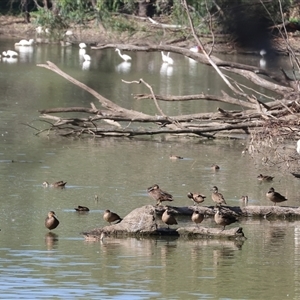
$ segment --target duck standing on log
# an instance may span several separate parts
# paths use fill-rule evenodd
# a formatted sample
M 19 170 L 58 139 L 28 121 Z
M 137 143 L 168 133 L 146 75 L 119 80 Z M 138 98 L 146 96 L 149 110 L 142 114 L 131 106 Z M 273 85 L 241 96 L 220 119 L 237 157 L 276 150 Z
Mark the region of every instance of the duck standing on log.
M 203 202 L 204 202 L 204 201 L 206 197 L 205 195 L 197 193 L 193 193 L 189 192 L 187 195 L 187 197 L 193 201 L 195 205 L 197 205 Z
M 115 213 L 110 211 L 111 210 L 105 210 L 103 217 L 103 219 L 111 224 L 112 222 L 119 221 L 114 224 L 116 224 L 120 223 L 122 220 L 122 219 L 119 215 Z
M 199 223 L 200 224 L 204 219 L 204 214 L 200 213 L 197 209 L 196 211 L 194 211 L 191 217 L 191 220 L 196 224 L 197 228 Z
M 273 187 L 272 186 L 266 194 L 266 197 L 275 204 L 274 205 L 275 207 L 277 202 L 278 203 L 283 202 L 289 200 L 284 197 L 284 196 L 279 193 L 275 191 Z
M 169 225 L 174 225 L 178 224 L 176 219 L 175 218 L 172 214 L 169 208 L 170 207 L 166 207 L 166 208 L 163 214 L 162 215 L 162 221 L 166 224 L 168 225 L 168 229 L 169 229 Z
M 161 202 L 164 201 L 172 201 L 174 200 L 172 195 L 160 189 L 158 185 L 156 184 L 147 189 L 148 195 L 152 198 L 157 201 L 156 206 L 161 205 Z
M 235 216 L 228 214 L 227 214 L 224 212 L 222 212 L 222 207 L 223 206 L 219 205 L 217 206 L 217 210 L 215 214 L 214 219 L 217 225 L 219 225 L 223 226 L 222 232 L 224 229 L 225 231 L 225 226 L 229 225 L 235 222 L 238 222 L 238 220 Z
M 212 189 L 213 192 L 211 198 L 212 196 L 212 200 L 217 204 L 215 205 L 220 205 L 224 204 L 227 205 L 227 204 L 222 194 L 218 192 L 218 189 L 215 185 Z

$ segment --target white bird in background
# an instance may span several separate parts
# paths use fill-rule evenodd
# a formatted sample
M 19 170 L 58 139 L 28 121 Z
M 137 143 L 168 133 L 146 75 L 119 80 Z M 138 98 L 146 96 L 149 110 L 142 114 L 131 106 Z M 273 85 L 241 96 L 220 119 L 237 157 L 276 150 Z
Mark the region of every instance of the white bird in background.
M 14 44 L 16 45 L 14 46 L 32 46 L 34 42 L 34 39 L 26 40 L 27 39 L 23 39 L 18 42 Z
M 37 34 L 39 35 L 43 33 L 44 33 L 44 31 L 42 27 L 43 26 L 38 26 L 36 29 Z
M 121 54 L 120 50 L 117 48 L 114 50 L 117 51 L 120 57 L 126 62 L 131 60 L 132 59 L 129 55 L 123 54 Z
M 66 36 L 72 36 L 73 34 L 74 33 L 70 30 L 67 30 L 65 33 Z
M 197 46 L 194 46 L 189 49 L 189 50 L 193 52 L 198 53 L 201 51 L 201 47 Z
M 261 68 L 265 68 L 266 66 L 266 61 L 265 57 L 266 53 L 267 53 L 265 49 L 261 49 L 263 50 L 260 50 L 260 54 L 262 57 L 260 60 L 260 66 Z
M 79 49 L 79 55 L 83 56 L 84 55 L 86 54 L 86 50 L 84 49 Z
M 169 56 L 170 52 L 167 53 L 169 54 L 165 55 L 163 51 L 161 51 L 162 57 L 163 62 L 166 63 L 171 64 L 171 66 L 174 62 L 172 58 L 170 57 Z
M 2 54 L 3 56 L 8 57 L 14 57 L 18 56 L 18 53 L 12 50 L 6 50 L 8 51 L 3 51 Z
M 267 52 L 265 51 L 267 50 L 264 49 L 260 50 L 260 54 L 263 58 L 265 56 Z
M 85 61 L 91 61 L 91 56 L 87 54 L 84 54 L 83 57 Z
M 297 141 L 297 146 L 296 150 L 298 153 L 299 155 L 300 153 L 300 140 Z
M 79 42 L 79 48 L 82 49 L 86 48 L 87 47 L 85 43 L 81 42 L 80 44 Z

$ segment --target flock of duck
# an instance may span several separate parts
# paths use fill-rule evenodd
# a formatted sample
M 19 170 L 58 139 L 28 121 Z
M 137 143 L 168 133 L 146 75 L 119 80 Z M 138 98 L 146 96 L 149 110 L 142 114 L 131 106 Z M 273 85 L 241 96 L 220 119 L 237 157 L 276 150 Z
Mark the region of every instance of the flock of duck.
M 233 215 L 227 213 L 225 207 L 227 204 L 222 192 L 221 194 L 217 186 L 213 186 L 211 190 L 212 191 L 211 198 L 215 205 L 214 212 L 215 210 L 214 220 L 216 224 L 222 226 L 222 230 L 224 230 L 226 226 L 238 221 L 238 218 Z M 152 199 L 156 201 L 156 206 L 161 206 L 163 202 L 169 202 L 174 201 L 173 196 L 169 193 L 161 189 L 158 184 L 155 184 L 147 189 L 147 193 Z M 168 226 L 178 224 L 171 207 L 168 206 L 164 206 L 164 211 L 161 218 L 162 222 Z M 266 194 L 267 199 L 269 199 L 275 205 L 288 200 L 284 196 L 277 192 L 276 192 L 272 186 Z M 118 214 L 107 209 L 104 212 L 103 219 L 110 224 L 114 223 L 115 224 L 120 223 L 123 219 Z M 49 230 L 53 230 L 60 224 L 54 211 L 50 211 L 45 220 L 45 225 Z M 188 192 L 187 197 L 192 200 L 195 206 L 198 206 L 205 201 L 206 196 L 204 194 Z M 205 216 L 200 210 L 196 208 L 191 217 L 192 222 L 197 226 L 204 220 Z M 43 184 L 44 187 L 64 188 L 67 183 L 63 181 L 60 181 L 50 184 L 46 180 Z M 269 182 L 273 180 L 273 176 L 258 174 L 257 180 Z M 79 212 L 88 212 L 89 208 L 79 205 L 75 210 Z M 248 196 L 242 196 L 241 201 L 242 199 L 246 206 L 248 201 Z M 218 170 L 221 168 L 215 164 L 211 166 L 214 170 Z M 177 159 L 181 159 L 181 157 L 177 157 Z
M 226 211 L 222 208 L 227 204 L 223 195 L 219 191 L 217 186 L 213 186 L 212 191 L 211 197 L 216 206 L 215 207 L 215 211 L 214 220 L 217 225 L 223 226 L 223 231 L 226 226 L 239 221 L 234 215 L 226 213 Z M 161 205 L 163 201 L 173 201 L 173 196 L 165 191 L 161 190 L 157 184 L 155 184 L 147 189 L 149 196 L 156 200 L 156 206 Z M 285 197 L 279 193 L 275 191 L 272 186 L 266 194 L 267 199 L 268 199 L 275 204 L 286 201 L 288 200 Z M 173 225 L 178 224 L 177 221 L 171 211 L 170 207 L 166 206 L 165 210 L 162 216 L 162 221 L 169 226 L 169 225 Z M 187 197 L 193 201 L 196 206 L 200 204 L 205 201 L 206 196 L 202 194 L 188 192 Z M 200 211 L 196 209 L 191 216 L 191 220 L 197 225 L 203 221 L 205 216 Z M 260 174 L 257 178 L 263 181 L 270 181 L 275 177 Z M 246 205 L 248 201 L 248 196 L 242 196 L 242 200 Z M 218 165 L 213 167 L 218 169 L 219 169 Z
M 239 221 L 236 217 L 231 214 L 227 214 L 223 207 L 227 205 L 225 198 L 219 191 L 217 186 L 213 186 L 211 190 L 212 191 L 211 198 L 215 205 L 215 211 L 214 220 L 217 225 L 223 226 L 223 231 L 226 226 Z M 156 201 L 156 206 L 162 205 L 162 202 L 175 200 L 171 194 L 161 189 L 158 184 L 155 184 L 148 188 L 147 192 L 150 197 Z M 277 203 L 286 202 L 288 199 L 271 187 L 266 194 L 266 198 L 272 202 L 275 207 Z M 162 215 L 162 220 L 167 226 L 179 224 L 178 223 L 172 211 L 172 209 L 168 206 L 164 206 L 165 209 Z M 59 224 L 59 222 L 54 211 L 50 211 L 45 220 L 45 226 L 50 230 L 55 229 Z M 122 218 L 116 213 L 109 210 L 104 210 L 103 219 L 109 223 L 113 223 L 116 224 L 122 221 Z M 195 206 L 197 206 L 205 201 L 206 196 L 204 194 L 188 192 L 187 197 L 192 200 Z M 203 221 L 206 216 L 197 209 L 192 213 L 191 219 L 197 226 Z M 43 184 L 44 187 L 64 188 L 67 183 L 63 181 L 60 181 L 50 184 L 46 180 Z M 274 177 L 272 176 L 259 174 L 256 178 L 260 181 L 271 182 Z M 75 210 L 79 212 L 86 212 L 90 210 L 87 207 L 79 205 Z M 241 199 L 246 206 L 248 202 L 248 196 L 242 196 Z M 297 140 L 296 150 L 300 155 L 300 140 Z M 184 159 L 181 156 L 171 155 L 169 159 Z M 210 167 L 216 171 L 221 168 L 216 164 L 214 164 Z M 293 175 L 297 177 L 296 175 L 292 173 Z

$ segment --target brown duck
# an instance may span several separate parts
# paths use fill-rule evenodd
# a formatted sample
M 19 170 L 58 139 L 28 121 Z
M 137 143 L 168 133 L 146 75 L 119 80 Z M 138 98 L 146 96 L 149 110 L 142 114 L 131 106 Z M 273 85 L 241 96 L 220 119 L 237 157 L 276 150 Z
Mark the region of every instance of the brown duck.
M 73 209 L 77 210 L 75 211 L 82 212 L 88 212 L 89 210 L 89 208 L 87 207 L 78 205 L 78 207 Z
M 206 196 L 202 194 L 194 193 L 189 192 L 187 195 L 187 197 L 191 199 L 194 203 L 196 205 L 201 203 L 205 201 L 203 200 L 207 197 Z
M 280 193 L 276 192 L 275 191 L 273 187 L 272 186 L 266 194 L 266 197 L 271 201 L 273 202 L 276 207 L 276 203 L 279 203 L 282 202 L 289 200 L 287 199 L 282 195 Z
M 198 223 L 199 225 L 204 219 L 204 214 L 200 213 L 197 209 L 196 211 L 194 211 L 191 217 L 191 219 L 198 227 Z
M 45 226 L 50 230 L 52 230 L 56 228 L 59 224 L 59 220 L 57 219 L 54 211 L 50 211 L 47 216 L 45 220 Z
M 183 157 L 175 155 L 170 155 L 169 158 L 173 160 L 182 159 L 183 159 Z
M 175 218 L 171 213 L 168 207 L 167 207 L 162 215 L 162 221 L 166 224 L 168 225 L 168 229 L 169 227 L 169 225 L 173 225 L 178 224 Z
M 272 181 L 274 177 L 267 175 L 265 175 L 259 174 L 257 177 L 258 180 L 263 181 Z
M 160 189 L 158 185 L 156 184 L 147 189 L 148 195 L 153 198 L 153 199 L 157 201 L 156 205 L 161 205 L 161 202 L 164 201 L 173 201 L 173 196 L 170 194 Z
M 220 168 L 220 166 L 216 164 L 214 164 L 210 167 L 214 170 L 219 170 Z
M 212 196 L 212 200 L 217 204 L 215 205 L 220 205 L 224 204 L 227 205 L 227 204 L 222 194 L 218 192 L 218 189 L 215 185 L 212 189 L 213 192 L 211 198 Z
M 221 206 L 217 206 L 217 210 L 215 214 L 214 219 L 217 225 L 219 225 L 223 226 L 223 230 L 226 228 L 224 227 L 238 221 L 238 219 L 232 215 L 227 214 L 223 212 L 222 213 L 222 208 Z
M 55 182 L 51 184 L 49 184 L 46 180 L 44 183 L 43 181 L 43 186 L 46 187 L 53 187 L 60 188 L 64 188 L 67 182 L 61 181 Z
M 248 205 L 248 201 L 249 199 L 247 195 L 243 196 L 242 195 L 240 200 L 243 204 L 243 205 L 247 206 Z
M 114 224 L 121 223 L 122 219 L 119 215 L 115 213 L 110 211 L 111 210 L 105 210 L 103 217 L 103 219 L 111 224 L 112 222 L 119 221 Z

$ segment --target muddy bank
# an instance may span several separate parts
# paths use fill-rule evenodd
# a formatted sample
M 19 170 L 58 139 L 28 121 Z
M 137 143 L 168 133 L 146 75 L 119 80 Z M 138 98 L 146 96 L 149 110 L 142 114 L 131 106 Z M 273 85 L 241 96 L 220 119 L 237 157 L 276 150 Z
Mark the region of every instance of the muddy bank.
M 181 31 L 177 30 L 159 28 L 152 26 L 150 21 L 145 18 L 142 18 L 135 21 L 138 27 L 144 29 L 133 33 L 112 31 L 105 31 L 101 24 L 95 21 L 91 21 L 83 26 L 75 25 L 69 28 L 74 34 L 72 41 L 74 44 L 84 42 L 90 45 L 102 45 L 108 43 L 117 43 L 141 45 L 150 44 L 165 44 L 182 47 L 191 47 L 195 45 L 195 42 L 191 34 L 187 34 L 188 38 L 184 37 Z M 22 39 L 38 38 L 36 28 L 38 25 L 32 17 L 32 23 L 27 24 L 22 17 L 4 16 L 0 16 L 0 37 L 5 38 L 10 38 L 15 40 Z M 214 52 L 220 52 L 233 53 L 236 51 L 234 44 L 230 43 L 227 36 L 220 36 L 216 38 L 216 43 L 214 46 Z M 212 41 L 210 36 L 202 36 L 201 40 L 206 47 L 210 47 Z

